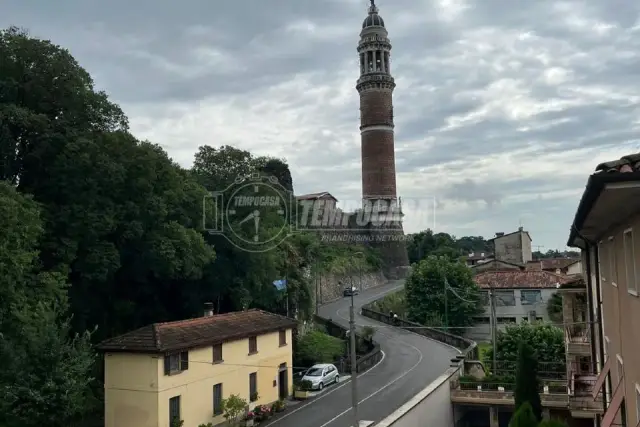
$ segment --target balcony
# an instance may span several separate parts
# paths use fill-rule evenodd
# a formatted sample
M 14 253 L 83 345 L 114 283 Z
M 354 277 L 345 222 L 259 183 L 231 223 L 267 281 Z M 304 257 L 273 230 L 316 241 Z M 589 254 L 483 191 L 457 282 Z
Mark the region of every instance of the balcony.
M 451 390 L 450 395 L 452 403 L 466 404 L 487 405 L 514 406 L 514 394 L 513 392 L 515 384 L 512 382 L 501 382 L 478 380 L 473 380 L 466 377 L 460 377 L 450 381 Z M 566 381 L 554 381 L 545 386 L 541 387 L 540 394 L 543 408 L 560 408 L 564 409 L 568 407 L 568 397 Z
M 568 386 L 569 398 L 569 408 L 573 418 L 592 418 L 597 414 L 604 414 L 604 407 L 602 390 L 599 390 L 595 397 L 593 395 L 593 388 L 597 380 L 597 374 L 579 375 L 571 372 Z
M 579 324 L 569 325 L 565 327 L 565 333 L 566 351 L 568 355 L 591 356 L 590 339 L 590 326 L 585 323 L 583 324 Z

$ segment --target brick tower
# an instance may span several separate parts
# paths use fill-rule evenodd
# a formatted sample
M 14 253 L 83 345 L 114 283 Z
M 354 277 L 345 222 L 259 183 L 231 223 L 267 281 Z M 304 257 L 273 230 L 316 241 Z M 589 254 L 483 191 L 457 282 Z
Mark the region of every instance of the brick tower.
M 374 238 L 372 240 L 379 249 L 386 267 L 385 272 L 391 278 L 403 278 L 408 270 L 408 257 L 403 235 L 401 206 L 396 195 L 396 182 L 394 137 L 393 94 L 395 83 L 391 74 L 390 59 L 391 46 L 383 19 L 378 13 L 375 0 L 371 0 L 368 15 L 363 22 L 358 49 L 360 64 L 360 75 L 356 87 L 360 96 L 362 177 L 363 199 L 364 211 L 372 209 L 380 213 L 385 213 L 384 225 L 369 223 L 370 232 Z

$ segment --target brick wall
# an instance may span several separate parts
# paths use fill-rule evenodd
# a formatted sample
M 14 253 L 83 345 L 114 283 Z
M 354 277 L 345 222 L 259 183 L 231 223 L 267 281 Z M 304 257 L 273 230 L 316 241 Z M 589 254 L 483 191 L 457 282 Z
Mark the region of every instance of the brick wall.
M 365 90 L 360 95 L 361 126 L 382 125 L 386 125 L 393 126 L 393 109 L 392 92 L 389 90 Z

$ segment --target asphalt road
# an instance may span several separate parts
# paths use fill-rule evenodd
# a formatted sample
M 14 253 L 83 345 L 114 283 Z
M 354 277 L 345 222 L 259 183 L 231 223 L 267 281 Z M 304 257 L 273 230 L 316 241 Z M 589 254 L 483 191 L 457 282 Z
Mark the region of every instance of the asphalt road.
M 385 357 L 380 363 L 358 377 L 358 418 L 362 421 L 379 421 L 392 413 L 438 377 L 449 367 L 450 359 L 458 353 L 455 349 L 402 329 L 392 327 L 358 315 L 360 307 L 379 298 L 385 294 L 403 288 L 402 282 L 392 282 L 386 285 L 365 291 L 354 297 L 356 312 L 356 324 L 361 327 L 367 325 L 376 327 L 375 339 L 380 345 Z M 348 427 L 353 425 L 351 382 L 347 381 L 330 388 L 312 401 L 295 406 L 281 418 L 267 425 L 275 427 Z M 346 298 L 320 307 L 320 315 L 348 328 L 350 298 Z

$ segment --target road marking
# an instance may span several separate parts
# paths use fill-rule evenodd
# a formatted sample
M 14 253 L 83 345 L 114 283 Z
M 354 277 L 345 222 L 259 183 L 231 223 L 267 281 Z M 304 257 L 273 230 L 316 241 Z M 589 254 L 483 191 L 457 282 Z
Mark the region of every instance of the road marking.
M 416 368 L 422 362 L 423 358 L 423 354 L 419 349 L 412 345 L 407 343 L 402 343 L 412 348 L 419 353 L 419 359 L 417 363 L 398 377 L 384 385 L 384 386 L 364 398 L 358 402 L 358 406 L 369 399 L 395 383 L 406 376 Z M 351 411 L 352 411 L 352 407 L 350 407 L 319 427 L 325 427 L 333 422 L 337 419 Z M 392 340 L 394 339 L 390 338 Z
M 349 380 L 341 381 L 339 385 L 331 390 L 323 394 L 309 402 L 291 411 L 274 421 L 273 421 L 263 427 L 267 427 L 279 422 L 284 419 L 290 416 L 323 398 L 329 395 L 350 383 L 351 379 L 347 379 Z M 381 350 L 382 355 L 381 359 L 367 371 L 357 376 L 359 378 L 370 373 L 373 370 L 382 363 L 386 356 L 386 354 Z

